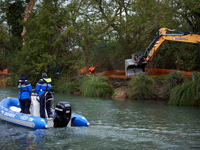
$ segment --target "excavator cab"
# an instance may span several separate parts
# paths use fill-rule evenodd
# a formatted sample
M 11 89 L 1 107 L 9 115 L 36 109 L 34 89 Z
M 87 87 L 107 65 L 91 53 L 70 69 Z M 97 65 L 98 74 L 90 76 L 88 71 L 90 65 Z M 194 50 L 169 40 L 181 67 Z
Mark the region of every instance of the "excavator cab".
M 141 73 L 144 73 L 145 71 L 145 66 L 147 63 L 147 61 L 145 61 L 144 56 L 144 54 L 140 53 L 136 53 L 138 54 L 134 54 L 130 55 L 132 56 L 132 59 L 126 59 L 125 62 L 125 72 L 126 76 L 135 76 Z

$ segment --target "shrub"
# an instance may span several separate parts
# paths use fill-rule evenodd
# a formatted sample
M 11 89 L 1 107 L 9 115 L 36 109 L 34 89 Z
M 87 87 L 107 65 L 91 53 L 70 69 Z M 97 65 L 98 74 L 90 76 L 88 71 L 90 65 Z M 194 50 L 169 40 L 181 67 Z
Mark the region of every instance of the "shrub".
M 158 96 L 155 86 L 155 81 L 152 77 L 148 76 L 143 75 L 145 74 L 140 74 L 136 77 L 135 77 L 129 81 L 128 85 L 130 93 L 129 91 L 128 95 L 131 99 L 132 98 L 139 100 L 150 99 L 156 99 Z
M 171 90 L 177 85 L 179 85 L 186 81 L 187 81 L 187 79 L 183 74 L 183 73 L 176 71 L 175 71 L 171 73 L 165 78 L 164 83 L 164 90 L 165 88 L 164 97 L 167 99 L 169 99 Z
M 178 85 L 176 86 L 171 90 L 169 102 L 170 105 L 190 106 L 199 106 L 200 108 L 200 75 L 199 75 L 196 73 L 194 73 L 193 76 L 192 81 L 183 83 L 182 85 Z
M 87 77 L 89 78 L 85 80 L 81 87 L 81 92 L 83 96 L 92 97 L 98 97 L 111 96 L 113 94 L 113 90 L 114 91 L 112 86 L 107 82 L 107 78 L 106 78 L 102 76 L 98 76 L 92 75 Z
M 67 77 L 60 77 L 60 78 L 56 80 L 56 83 L 55 81 L 53 87 L 55 91 L 63 93 L 69 93 L 78 92 L 79 90 L 79 86 L 80 86 L 77 81 L 72 79 L 73 78 Z

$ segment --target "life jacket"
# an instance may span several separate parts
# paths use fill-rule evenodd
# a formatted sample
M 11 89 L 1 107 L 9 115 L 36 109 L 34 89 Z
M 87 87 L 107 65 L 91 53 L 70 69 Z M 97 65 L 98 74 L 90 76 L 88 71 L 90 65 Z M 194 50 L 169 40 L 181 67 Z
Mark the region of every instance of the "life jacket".
M 28 88 L 27 90 L 25 82 L 28 80 L 19 80 L 18 83 L 18 87 L 21 93 L 22 92 L 28 92 Z
M 29 99 L 32 92 L 32 87 L 28 80 L 25 80 L 22 79 L 18 80 L 18 88 L 19 90 L 18 99 Z
M 39 80 L 36 86 L 36 91 L 38 94 L 40 98 L 41 96 L 44 92 L 51 90 L 49 89 L 52 89 L 51 80 L 52 82 L 51 78 L 45 77 L 43 77 L 43 78 Z
M 43 78 L 44 81 L 48 83 L 46 84 L 51 83 L 52 79 L 51 81 L 51 78 Z
M 44 91 L 48 91 L 50 87 L 48 86 L 51 86 L 51 80 L 52 82 L 51 78 L 43 78 L 43 82 L 44 80 L 43 85 L 46 84 L 47 84 L 46 87 L 46 89 L 41 89 Z

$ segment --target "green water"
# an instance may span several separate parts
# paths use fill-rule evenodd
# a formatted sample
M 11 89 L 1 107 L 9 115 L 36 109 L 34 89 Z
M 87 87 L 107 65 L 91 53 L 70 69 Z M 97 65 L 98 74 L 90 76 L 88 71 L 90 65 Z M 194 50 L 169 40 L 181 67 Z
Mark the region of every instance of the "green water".
M 168 106 L 165 102 L 147 101 L 120 101 L 108 99 L 94 98 L 85 98 L 77 95 L 61 94 L 56 93 L 55 95 L 56 103 L 60 101 L 65 101 L 70 102 L 72 108 L 72 112 L 85 116 L 90 123 L 90 127 L 76 127 L 56 128 L 37 130 L 36 131 L 4 122 L 5 121 L 0 120 L 0 149 L 3 150 L 43 149 L 54 150 L 117 150 L 138 150 L 171 149 L 176 150 L 200 149 L 200 108 L 186 107 Z M 0 98 L 2 99 L 6 97 L 17 97 L 17 90 L 5 88 L 0 88 Z

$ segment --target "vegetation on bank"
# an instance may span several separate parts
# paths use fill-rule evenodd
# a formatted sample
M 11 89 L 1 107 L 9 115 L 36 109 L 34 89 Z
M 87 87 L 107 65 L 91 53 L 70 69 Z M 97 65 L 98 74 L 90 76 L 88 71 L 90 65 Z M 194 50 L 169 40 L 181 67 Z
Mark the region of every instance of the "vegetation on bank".
M 196 106 L 200 107 L 200 75 L 196 73 L 194 73 L 191 81 L 185 82 L 179 85 L 177 85 L 171 90 L 170 95 L 169 104 L 171 105 L 188 106 Z
M 68 77 L 62 77 L 56 80 L 58 81 L 54 82 L 54 90 L 58 92 L 69 93 L 80 93 L 84 96 L 89 97 L 100 97 L 111 96 L 113 93 L 113 87 L 108 82 L 108 78 L 106 78 L 102 76 L 90 75 L 92 76 L 81 75 L 83 76 L 72 77 L 74 78 Z
M 127 98 L 134 100 L 163 100 L 168 101 L 170 105 L 191 106 L 196 106 L 200 107 L 200 77 L 197 73 L 193 73 L 193 77 L 184 76 L 181 72 L 175 71 L 171 73 L 165 78 L 159 77 L 155 77 L 147 76 L 143 74 L 139 74 L 137 77 L 133 78 L 129 81 L 127 81 Z M 84 96 L 95 97 L 102 97 L 109 96 L 113 98 L 116 93 L 113 93 L 113 89 L 114 89 L 109 81 L 109 79 L 101 76 L 91 75 L 93 76 L 79 76 L 77 81 L 71 81 L 72 83 L 76 82 L 76 92 L 78 92 Z M 73 85 L 71 84 L 66 82 L 66 85 Z M 82 82 L 80 82 L 80 77 L 81 79 Z M 68 88 L 71 89 L 73 88 Z
M 129 81 L 128 86 L 129 90 L 130 90 L 128 94 L 128 97 L 131 98 L 139 100 L 150 99 L 157 99 L 159 96 L 157 91 L 156 90 L 156 82 L 153 77 L 149 76 L 145 76 L 144 74 L 139 74 L 138 76 L 134 78 Z
M 192 77 L 184 76 L 181 72 L 175 71 L 171 73 L 165 78 L 163 77 L 155 77 L 147 76 L 142 73 L 128 81 L 124 81 L 127 85 L 126 89 L 127 91 L 127 98 L 131 100 L 163 100 L 168 101 L 168 105 L 187 106 L 195 106 L 200 107 L 200 75 L 196 72 L 194 72 Z M 87 97 L 109 97 L 114 99 L 116 94 L 121 91 L 116 91 L 114 94 L 114 88 L 109 78 L 104 77 L 100 75 L 82 75 L 74 77 L 66 77 L 60 76 L 56 79 L 53 80 L 53 85 L 55 92 L 66 93 L 80 94 Z M 14 78 L 10 77 L 6 79 L 1 79 L 1 86 L 16 86 L 18 78 L 16 77 Z M 33 86 L 34 89 L 34 85 Z
M 102 76 L 89 76 L 83 83 L 81 86 L 81 88 L 80 92 L 81 92 L 83 96 L 92 97 L 103 97 L 110 96 L 112 95 L 114 90 L 112 86 L 108 83 L 108 79 Z
M 164 87 L 164 91 L 163 95 L 164 99 L 169 99 L 170 97 L 171 91 L 175 86 L 180 85 L 190 80 L 191 79 L 183 75 L 183 73 L 177 71 L 173 71 L 175 72 L 170 73 L 165 79 L 163 82 Z

